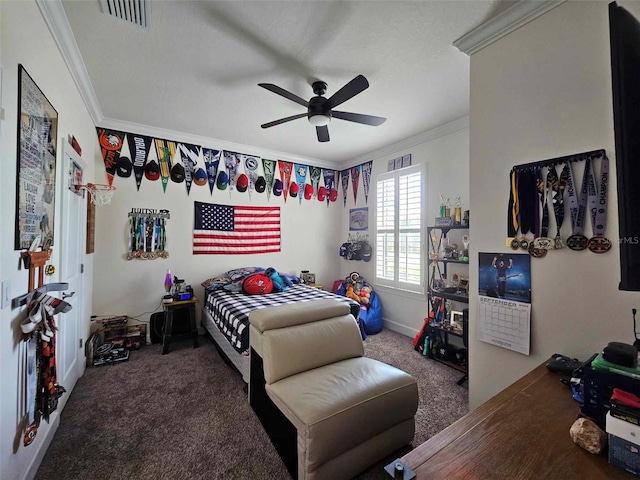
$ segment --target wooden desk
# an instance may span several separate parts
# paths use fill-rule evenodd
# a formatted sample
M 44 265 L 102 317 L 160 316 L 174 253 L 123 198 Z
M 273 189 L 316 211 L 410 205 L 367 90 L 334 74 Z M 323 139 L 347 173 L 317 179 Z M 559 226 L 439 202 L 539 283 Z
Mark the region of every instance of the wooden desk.
M 417 480 L 458 479 L 543 479 L 547 480 L 586 479 L 632 479 L 636 477 L 616 467 L 609 465 L 606 454 L 593 455 L 573 443 L 569 431 L 579 412 L 579 405 L 572 397 L 569 388 L 560 383 L 561 377 L 548 371 L 543 364 L 459 420 L 400 459 L 417 473 Z
M 162 344 L 162 355 L 169 353 L 169 348 L 172 338 L 172 334 L 173 314 L 176 309 L 183 308 L 188 308 L 189 312 L 190 331 L 187 335 L 192 337 L 194 341 L 194 348 L 198 348 L 198 334 L 195 317 L 195 307 L 198 302 L 197 296 L 187 300 L 174 301 L 163 305 L 164 311 L 164 324 Z

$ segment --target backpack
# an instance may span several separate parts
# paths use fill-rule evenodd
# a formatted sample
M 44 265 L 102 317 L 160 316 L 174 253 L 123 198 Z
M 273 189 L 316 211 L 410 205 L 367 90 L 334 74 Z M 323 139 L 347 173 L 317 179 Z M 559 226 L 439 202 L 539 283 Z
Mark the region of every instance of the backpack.
M 271 278 L 266 275 L 262 274 L 254 274 L 245 278 L 242 284 L 242 290 L 245 294 L 252 295 L 258 295 L 271 293 L 273 290 L 273 282 Z

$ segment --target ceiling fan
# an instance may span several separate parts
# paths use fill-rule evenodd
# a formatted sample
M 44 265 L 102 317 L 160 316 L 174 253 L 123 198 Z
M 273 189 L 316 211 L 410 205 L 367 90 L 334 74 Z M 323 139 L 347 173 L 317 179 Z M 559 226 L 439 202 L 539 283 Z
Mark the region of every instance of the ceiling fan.
M 318 142 L 329 142 L 328 125 L 333 118 L 374 126 L 378 126 L 385 122 L 386 118 L 369 115 L 332 110 L 337 106 L 357 95 L 369 87 L 367 79 L 362 75 L 358 75 L 339 90 L 328 99 L 323 96 L 327 89 L 327 83 L 320 81 L 313 82 L 312 87 L 315 96 L 308 101 L 273 84 L 265 83 L 258 84 L 259 86 L 284 97 L 307 108 L 307 112 L 277 120 L 261 125 L 262 128 L 268 128 L 300 118 L 307 117 L 309 122 L 316 127 Z

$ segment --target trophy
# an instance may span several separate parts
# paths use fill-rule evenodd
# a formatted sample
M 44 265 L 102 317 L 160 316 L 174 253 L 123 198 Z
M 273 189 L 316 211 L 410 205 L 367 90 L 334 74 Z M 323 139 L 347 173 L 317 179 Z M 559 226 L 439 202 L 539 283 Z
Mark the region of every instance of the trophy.
M 462 216 L 461 209 L 461 198 L 460 196 L 456 197 L 456 198 L 454 210 L 454 225 L 460 225 L 461 223 Z
M 462 241 L 464 248 L 463 253 L 461 258 L 460 256 L 460 260 L 468 261 L 469 259 L 469 254 L 468 249 L 470 241 L 469 240 L 469 235 L 463 235 L 462 237 Z

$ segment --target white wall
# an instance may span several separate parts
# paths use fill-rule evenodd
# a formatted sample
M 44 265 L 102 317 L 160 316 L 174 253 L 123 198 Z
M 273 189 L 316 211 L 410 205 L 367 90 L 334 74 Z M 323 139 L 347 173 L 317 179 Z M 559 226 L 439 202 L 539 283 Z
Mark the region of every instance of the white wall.
M 83 148 L 83 157 L 88 165 L 85 175 L 89 181 L 93 178 L 95 131 L 90 117 L 35 2 L 31 1 L 1 1 L 0 6 L 0 54 L 2 73 L 2 106 L 4 110 L 4 120 L 0 121 L 0 195 L 2 207 L 0 211 L 0 281 L 11 281 L 11 298 L 27 292 L 28 273 L 18 269 L 19 252 L 14 250 L 14 230 L 17 134 L 17 97 L 18 63 L 22 64 L 59 113 L 56 199 L 54 251 L 51 263 L 58 266 L 60 257 L 60 230 L 59 225 L 62 184 L 61 157 L 61 138 L 74 134 Z M 19 392 L 23 385 L 23 379 L 20 373 L 23 359 L 23 344 L 20 340 L 19 322 L 25 318 L 24 308 L 13 310 L 6 308 L 0 311 L 0 383 L 2 390 L 0 397 L 0 478 L 7 479 L 24 478 L 32 467 L 36 468 L 52 436 L 53 427 L 59 420 L 59 411 L 52 415 L 50 424 L 42 421 L 34 442 L 28 447 L 22 446 L 22 431 L 19 427 L 24 410 Z M 92 257 L 85 257 L 84 293 L 84 310 L 88 313 L 92 291 Z M 57 275 L 47 278 L 47 282 L 57 281 Z
M 163 280 L 167 269 L 193 286 L 201 302 L 197 309 L 199 318 L 204 293 L 200 283 L 208 278 L 222 274 L 229 269 L 248 266 L 273 267 L 280 271 L 298 275 L 302 269 L 317 273 L 317 283 L 330 282 L 336 275 L 338 257 L 334 253 L 338 239 L 335 226 L 339 218 L 341 207 L 336 203 L 327 204 L 316 199 L 304 200 L 301 205 L 298 199 L 271 196 L 270 202 L 265 194 L 253 193 L 250 200 L 248 193 L 214 190 L 211 196 L 208 186 L 193 185 L 188 197 L 185 185 L 169 181 L 165 194 L 159 181 L 153 182 L 143 179 L 140 190 L 136 191 L 134 175 L 129 178 L 116 177 L 113 182 L 117 189 L 110 205 L 96 208 L 95 294 L 93 301 L 93 313 L 98 316 L 125 314 L 132 316 L 143 314 L 140 319 L 148 322 L 149 313 L 159 308 L 161 297 L 164 293 Z M 194 222 L 194 201 L 233 205 L 272 205 L 281 207 L 281 252 L 269 254 L 231 255 L 192 255 L 192 233 Z M 169 209 L 171 217 L 167 224 L 167 249 L 170 255 L 168 259 L 142 260 L 126 260 L 128 219 L 127 215 L 134 208 Z M 103 175 L 104 165 L 97 165 L 97 178 Z M 257 149 L 243 153 L 261 155 Z M 205 147 L 220 148 L 205 143 Z
M 383 152 L 378 151 L 349 163 L 349 165 L 357 165 L 368 160 L 373 160 L 370 190 L 366 204 L 361 180 L 356 204 L 354 204 L 351 182 L 346 205 L 343 209 L 342 195 L 339 200 L 342 216 L 340 226 L 340 240 L 333 253 L 340 260 L 339 274 L 335 279 L 342 279 L 352 272 L 357 271 L 368 281 L 373 284 L 382 301 L 385 326 L 406 335 L 413 336 L 422 327 L 424 318 L 428 315 L 427 296 L 397 291 L 375 284 L 375 257 L 371 262 L 351 261 L 338 257 L 338 246 L 347 240 L 349 232 L 348 228 L 349 208 L 369 206 L 369 240 L 375 251 L 375 224 L 376 218 L 375 205 L 377 176 L 387 171 L 387 160 L 408 154 L 412 154 L 412 165 L 426 164 L 426 190 L 425 203 L 427 215 L 426 225 L 434 225 L 434 218 L 439 214 L 439 200 L 441 194 L 454 200 L 457 196 L 461 196 L 462 210 L 469 210 L 469 132 L 467 119 L 465 118 L 427 132 L 404 142 L 400 145 L 387 147 Z M 452 232 L 450 239 L 460 245 L 459 237 Z M 466 274 L 466 268 L 461 265 L 458 274 Z M 425 267 L 429 264 L 425 258 Z
M 505 245 L 509 170 L 514 165 L 602 148 L 606 150 L 611 161 L 607 237 L 613 240 L 614 249 L 603 255 L 567 250 L 549 252 L 546 258 L 532 261 L 532 288 L 531 355 L 526 356 L 474 340 L 477 296 L 471 299 L 470 372 L 470 405 L 475 407 L 556 353 L 585 359 L 611 341 L 633 342 L 631 308 L 640 306 L 640 294 L 618 291 L 619 261 L 617 207 L 607 2 L 567 2 L 471 56 L 470 171 L 470 196 L 472 205 L 471 240 L 471 292 L 478 292 L 478 252 L 511 252 Z M 640 7 L 629 2 L 620 2 L 639 18 Z M 570 230 L 567 216 L 563 229 L 566 238 Z

